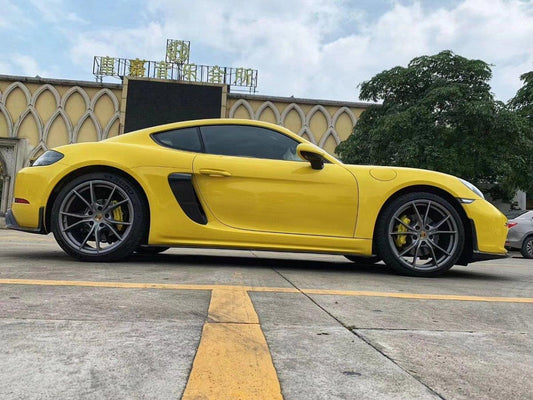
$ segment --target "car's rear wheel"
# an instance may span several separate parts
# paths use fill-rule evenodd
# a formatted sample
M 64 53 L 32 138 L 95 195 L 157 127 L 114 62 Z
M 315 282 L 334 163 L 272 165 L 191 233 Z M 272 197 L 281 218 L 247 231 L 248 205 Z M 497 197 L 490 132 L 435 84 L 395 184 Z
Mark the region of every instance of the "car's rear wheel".
M 529 259 L 533 258 L 533 236 L 530 236 L 524 240 L 521 249 L 521 253 L 524 258 L 528 258 Z
M 382 259 L 378 256 L 371 256 L 367 257 L 350 255 L 345 255 L 346 258 L 351 261 L 357 264 L 370 265 L 378 263 Z
M 452 205 L 445 199 L 434 194 L 422 192 L 401 195 L 386 206 L 378 221 L 376 229 L 376 243 L 379 254 L 387 264 L 400 273 L 415 276 L 436 276 L 443 273 L 452 267 L 458 260 L 462 252 L 464 244 L 464 229 L 461 217 Z
M 118 175 L 110 173 L 93 173 L 78 177 L 64 187 L 60 192 L 54 203 L 51 214 L 51 226 L 55 237 L 60 246 L 70 255 L 84 261 L 116 261 L 131 255 L 141 242 L 148 219 L 141 197 L 137 189 L 126 179 Z

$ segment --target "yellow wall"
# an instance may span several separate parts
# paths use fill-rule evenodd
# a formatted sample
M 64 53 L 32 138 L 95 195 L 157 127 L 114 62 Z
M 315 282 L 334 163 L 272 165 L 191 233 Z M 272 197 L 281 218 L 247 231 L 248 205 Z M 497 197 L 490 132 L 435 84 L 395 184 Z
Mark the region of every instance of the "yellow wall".
M 14 79 L 0 77 L 0 137 L 17 138 L 26 138 L 28 143 L 28 161 L 35 158 L 47 149 L 70 143 L 101 140 L 119 134 L 119 118 L 121 85 L 106 85 L 87 82 L 74 82 L 54 80 L 45 80 L 28 78 Z
M 27 139 L 29 149 L 26 163 L 35 158 L 47 149 L 70 143 L 102 140 L 120 133 L 120 115 L 122 99 L 122 85 L 34 78 L 0 76 L 0 137 L 23 138 Z M 350 135 L 354 125 L 367 104 L 251 95 L 229 93 L 225 104 L 226 116 L 232 118 L 256 119 L 283 125 L 333 154 L 336 146 Z
M 72 143 L 102 140 L 119 134 L 122 130 L 120 117 L 125 113 L 124 87 L 120 84 L 84 82 L 0 75 L 0 141 L 5 138 L 0 146 L 0 163 L 5 171 L 0 171 L 0 178 L 4 179 L 4 196 L 0 196 L 0 215 L 5 211 L 13 190 L 15 173 L 50 148 Z M 337 145 L 348 137 L 361 113 L 368 106 L 363 103 L 347 103 L 317 100 L 262 96 L 224 92 L 220 115 L 232 118 L 254 119 L 271 122 L 288 128 L 333 154 Z
M 227 116 L 233 118 L 255 119 L 274 123 L 284 126 L 323 148 L 330 153 L 334 154 L 336 146 L 342 141 L 346 140 L 351 133 L 357 120 L 367 105 L 363 103 L 351 103 L 278 97 L 234 94 L 228 95 Z

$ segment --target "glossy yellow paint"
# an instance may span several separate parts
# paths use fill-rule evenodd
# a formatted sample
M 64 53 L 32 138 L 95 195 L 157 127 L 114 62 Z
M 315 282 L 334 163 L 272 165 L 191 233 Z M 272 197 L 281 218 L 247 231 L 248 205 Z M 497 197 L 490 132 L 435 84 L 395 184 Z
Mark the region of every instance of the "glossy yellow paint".
M 230 119 L 190 121 L 145 129 L 96 143 L 80 144 L 56 148 L 66 156 L 54 165 L 22 169 L 18 176 L 15 187 L 15 196 L 30 200 L 30 205 L 13 204 L 13 213 L 20 226 L 31 229 L 38 227 L 39 207 L 45 207 L 55 187 L 72 173 L 86 167 L 114 168 L 131 176 L 142 188 L 149 202 L 150 212 L 150 227 L 149 244 L 183 246 L 224 247 L 371 255 L 372 241 L 376 221 L 386 201 L 400 191 L 413 186 L 433 187 L 444 191 L 454 198 L 474 199 L 472 204 L 462 204 L 463 208 L 476 227 L 479 250 L 496 254 L 505 254 L 505 217 L 490 204 L 472 192 L 455 177 L 437 172 L 416 169 L 345 165 L 320 149 L 309 143 L 327 162 L 323 170 L 313 170 L 308 162 L 272 160 L 208 155 L 170 149 L 157 145 L 149 135 L 155 132 L 204 124 L 249 124 L 276 130 L 303 143 L 307 141 L 282 127 L 258 121 Z M 198 224 L 187 217 L 178 204 L 169 186 L 168 176 L 173 173 L 192 174 L 194 186 L 209 222 L 205 225 Z
M 353 175 L 340 165 L 326 164 L 322 170 L 312 170 L 307 162 L 269 160 L 263 160 L 258 164 L 257 159 L 211 155 L 199 155 L 194 162 L 194 169 L 197 190 L 203 201 L 220 222 L 232 228 L 257 231 L 344 237 L 353 237 L 357 211 L 357 183 Z M 224 171 L 230 175 L 226 177 L 201 173 L 209 168 L 211 170 Z M 334 206 L 330 200 L 335 199 Z
M 347 165 L 346 167 L 354 174 L 359 183 L 360 191 L 360 208 L 365 210 L 364 214 L 366 218 L 361 214 L 358 220 L 355 237 L 372 237 L 375 223 L 383 206 L 389 198 L 399 191 L 415 186 L 420 187 L 432 187 L 447 193 L 457 199 L 470 199 L 474 201 L 470 204 L 461 204 L 468 218 L 472 220 L 476 229 L 479 250 L 495 254 L 506 254 L 504 244 L 507 233 L 505 225 L 507 219 L 501 212 L 488 202 L 471 191 L 456 177 L 445 174 L 427 170 L 394 167 L 398 177 L 390 181 L 378 181 L 371 176 L 372 166 L 357 166 Z
M 502 246 L 499 239 L 507 236 L 508 229 L 506 224 L 507 218 L 496 210 L 494 206 L 485 201 L 476 201 L 471 204 L 464 204 L 463 207 L 469 218 L 474 222 L 477 234 L 478 247 L 479 251 L 489 253 L 498 254 L 502 254 Z
M 62 175 L 60 174 L 69 167 L 59 162 L 39 170 L 42 167 L 24 168 L 17 175 L 14 193 L 16 198 L 21 198 L 27 200 L 30 204 L 18 203 L 13 203 L 11 208 L 19 225 L 30 229 L 34 229 L 38 228 L 39 222 L 39 208 L 45 206 L 52 189 L 59 180 L 55 178 Z

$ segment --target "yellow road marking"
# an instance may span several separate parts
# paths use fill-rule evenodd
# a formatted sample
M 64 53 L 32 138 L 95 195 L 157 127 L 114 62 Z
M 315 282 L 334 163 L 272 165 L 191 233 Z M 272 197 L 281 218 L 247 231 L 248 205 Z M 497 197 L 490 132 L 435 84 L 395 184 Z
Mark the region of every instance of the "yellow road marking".
M 370 297 L 382 297 L 408 299 L 433 300 L 463 301 L 482 302 L 522 303 L 533 303 L 533 298 L 519 297 L 498 297 L 476 296 L 463 295 L 429 294 L 404 293 L 384 292 L 360 291 L 327 290 L 304 289 L 301 291 L 307 294 L 326 295 L 351 296 Z
M 245 289 L 217 289 L 212 290 L 210 305 L 208 313 L 208 321 L 214 323 L 218 322 L 227 323 L 259 324 L 259 320 L 257 314 Z
M 212 290 L 213 285 L 182 285 L 151 283 L 140 283 L 118 282 L 83 281 L 46 280 L 8 279 L 0 279 L 0 284 L 14 284 L 25 285 L 48 286 L 64 286 L 87 287 L 115 288 L 136 289 L 159 289 L 182 290 Z
M 246 291 L 242 289 L 213 289 L 208 315 L 208 320 L 204 325 L 201 339 L 186 388 L 182 399 L 186 400 L 199 399 L 253 399 L 282 399 L 280 384 L 277 375 L 266 340 L 259 324 L 259 320 L 252 303 Z
M 199 346 L 183 396 L 183 400 L 205 399 L 236 400 L 240 399 L 247 400 L 262 399 L 283 400 L 280 385 L 270 352 L 248 292 L 297 293 L 301 292 L 312 295 L 362 296 L 413 299 L 516 303 L 533 303 L 533 298 L 469 296 L 358 291 L 307 289 L 226 285 L 200 285 L 144 283 L 83 281 L 12 279 L 0 279 L 0 284 L 16 285 L 65 286 L 136 289 L 199 290 L 211 290 L 211 298 L 207 320 L 204 325 Z
M 0 284 L 26 285 L 57 286 L 95 287 L 112 288 L 139 289 L 195 290 L 238 290 L 248 292 L 296 293 L 303 293 L 311 295 L 331 295 L 361 297 L 380 297 L 410 299 L 485 302 L 518 303 L 533 303 L 533 298 L 527 297 L 496 297 L 438 294 L 423 294 L 391 292 L 357 291 L 341 290 L 319 289 L 303 289 L 275 287 L 263 287 L 207 284 L 203 285 L 189 284 L 136 283 L 124 282 L 82 281 L 46 280 L 14 279 L 0 279 Z

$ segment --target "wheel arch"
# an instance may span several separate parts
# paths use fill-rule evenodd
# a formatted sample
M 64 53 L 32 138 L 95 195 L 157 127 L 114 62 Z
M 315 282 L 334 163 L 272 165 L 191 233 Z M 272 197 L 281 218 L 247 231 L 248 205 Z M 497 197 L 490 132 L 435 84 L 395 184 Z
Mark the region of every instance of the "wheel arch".
M 440 188 L 429 185 L 414 185 L 412 186 L 404 187 L 391 195 L 381 207 L 375 222 L 373 242 L 373 254 L 377 254 L 376 243 L 376 227 L 384 211 L 390 203 L 399 197 L 405 194 L 417 192 L 421 192 L 430 193 L 441 197 L 448 201 L 455 209 L 461 218 L 464 227 L 465 241 L 462 253 L 457 263 L 461 265 L 467 265 L 472 259 L 474 248 L 477 247 L 477 240 L 475 234 L 475 229 L 472 222 L 457 199 L 450 193 Z
M 92 165 L 77 169 L 64 176 L 54 187 L 47 201 L 44 218 L 44 226 L 47 233 L 51 232 L 51 211 L 54 203 L 61 190 L 72 180 L 80 176 L 92 173 L 98 173 L 107 172 L 116 174 L 127 180 L 138 190 L 144 205 L 148 211 L 148 222 L 142 243 L 146 244 L 147 242 L 149 233 L 151 216 L 150 207 L 147 196 L 143 188 L 135 178 L 126 172 L 118 168 L 104 165 Z
M 521 249 L 523 245 L 528 239 L 533 238 L 533 231 L 529 231 L 531 232 L 525 233 L 520 242 L 520 249 Z
M 528 239 L 532 237 L 533 237 L 533 231 L 531 231 L 529 232 L 523 236 L 521 243 L 525 242 Z

